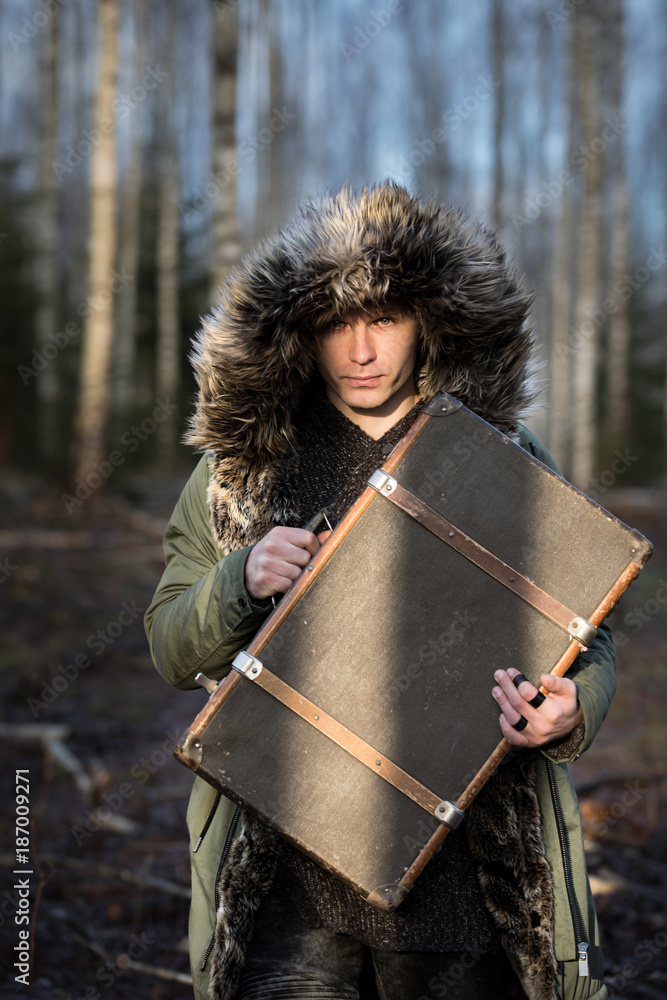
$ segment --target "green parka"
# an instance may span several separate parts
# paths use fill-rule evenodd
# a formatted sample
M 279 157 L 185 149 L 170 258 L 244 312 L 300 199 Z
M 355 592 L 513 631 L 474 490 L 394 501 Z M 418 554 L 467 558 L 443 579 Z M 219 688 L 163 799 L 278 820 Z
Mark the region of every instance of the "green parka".
M 164 542 L 166 569 L 144 620 L 156 667 L 167 682 L 184 691 L 196 687 L 194 676 L 200 671 L 217 680 L 228 672 L 234 656 L 249 643 L 269 612 L 256 604 L 245 590 L 244 569 L 250 546 L 220 556 L 211 528 L 206 496 L 210 475 L 211 456 L 203 457 L 184 490 L 166 530 Z M 567 765 L 590 746 L 607 711 L 615 691 L 615 658 L 608 628 L 602 625 L 601 636 L 587 652 L 580 655 L 568 675 L 575 680 L 585 722 L 578 743 L 540 756 L 537 787 L 545 846 L 552 874 L 554 895 L 554 944 L 560 979 L 558 996 L 566 1000 L 589 997 L 601 1000 L 608 994 L 602 984 L 602 966 L 596 918 L 586 872 L 578 805 Z M 220 882 L 222 854 L 229 853 L 229 836 L 241 833 L 237 805 L 224 797 L 216 804 L 216 790 L 200 778 L 195 778 L 187 815 L 191 853 L 195 848 L 210 817 L 214 816 L 196 853 L 191 854 L 193 895 L 189 928 L 192 970 L 196 1000 L 203 1000 L 207 995 L 217 903 L 216 884 Z M 580 934 L 566 884 L 564 850 L 569 854 L 573 888 L 584 925 L 591 979 L 580 981 L 578 947 Z M 537 457 L 551 468 L 559 471 L 539 442 L 522 427 L 518 440 L 525 448 L 532 439 Z M 552 782 L 560 801 L 563 827 L 559 834 Z M 561 845 L 561 832 L 567 841 Z
M 299 472 L 294 415 L 315 375 L 313 353 L 319 327 L 350 308 L 366 308 L 390 299 L 409 304 L 421 328 L 415 382 L 423 400 L 445 390 L 553 468 L 551 458 L 518 422 L 534 394 L 531 335 L 526 322 L 530 300 L 492 233 L 454 211 L 420 202 L 402 188 L 389 182 L 356 195 L 346 190 L 303 207 L 294 223 L 247 255 L 225 284 L 215 309 L 205 318 L 192 355 L 200 389 L 188 441 L 205 453 L 178 502 L 165 536 L 166 569 L 145 619 L 155 665 L 170 685 L 192 689 L 197 671 L 220 679 L 263 622 L 268 609 L 252 601 L 243 584 L 248 550 L 274 526 L 302 524 L 291 485 Z M 467 814 L 468 839 L 477 856 L 483 892 L 529 1000 L 605 998 L 597 925 L 586 874 L 579 812 L 567 765 L 590 745 L 606 713 L 615 689 L 613 643 L 605 625 L 590 649 L 579 656 L 569 673 L 577 686 L 584 721 L 565 743 L 546 752 L 522 751 L 488 783 Z M 196 778 L 188 813 L 193 865 L 190 940 L 196 998 L 204 1000 L 209 979 L 214 1000 L 231 1000 L 235 988 L 228 962 L 240 963 L 247 943 L 248 921 L 227 918 L 231 898 L 252 910 L 252 827 L 245 828 L 234 805 Z M 493 882 L 505 864 L 513 879 Z

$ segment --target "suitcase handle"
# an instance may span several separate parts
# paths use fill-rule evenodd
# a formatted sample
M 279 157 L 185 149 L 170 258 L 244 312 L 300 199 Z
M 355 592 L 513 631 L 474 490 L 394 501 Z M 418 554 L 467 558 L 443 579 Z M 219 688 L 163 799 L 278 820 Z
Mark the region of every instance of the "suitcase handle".
M 329 530 L 333 530 L 331 523 L 330 524 L 331 513 L 328 509 L 323 508 L 304 525 L 304 530 L 317 534 L 321 530 L 325 528 Z

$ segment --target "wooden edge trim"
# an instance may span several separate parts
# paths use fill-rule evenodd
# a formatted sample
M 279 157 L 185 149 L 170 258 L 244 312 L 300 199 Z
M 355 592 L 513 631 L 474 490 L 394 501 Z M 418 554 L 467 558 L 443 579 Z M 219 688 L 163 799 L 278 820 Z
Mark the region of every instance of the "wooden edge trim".
M 193 733 L 200 735 L 203 730 L 209 723 L 219 708 L 231 693 L 236 685 L 241 680 L 241 676 L 236 670 L 231 669 L 229 673 L 221 680 L 213 695 L 211 695 L 206 703 L 193 722 L 190 728 Z
M 464 812 L 503 759 L 512 748 L 508 741 L 503 738 L 454 805 Z M 643 568 L 631 561 L 613 585 L 591 616 L 589 620 L 596 628 L 607 617 L 623 593 Z M 398 884 L 409 889 L 451 831 L 443 824 L 431 837 Z M 563 676 L 584 647 L 574 638 L 550 672 L 555 675 Z M 540 684 L 539 690 L 545 695 L 549 692 Z
M 511 748 L 507 740 L 503 738 L 466 788 L 455 804 L 463 812 L 470 804 Z M 441 824 L 428 841 L 407 871 L 398 883 L 408 889 L 410 888 L 451 831 L 447 826 Z
M 555 623 L 566 630 L 576 615 L 560 602 L 458 528 L 414 494 L 397 484 L 392 492 L 384 495 L 393 503 L 460 554 Z

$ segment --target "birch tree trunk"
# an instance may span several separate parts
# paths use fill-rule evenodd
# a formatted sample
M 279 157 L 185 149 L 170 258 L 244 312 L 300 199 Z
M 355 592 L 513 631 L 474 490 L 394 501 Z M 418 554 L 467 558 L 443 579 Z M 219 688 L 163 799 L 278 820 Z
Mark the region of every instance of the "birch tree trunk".
M 573 229 L 574 223 L 573 184 L 564 186 L 560 196 L 560 211 L 556 224 L 554 240 L 550 356 L 550 413 L 548 443 L 551 453 L 566 476 L 570 475 L 570 453 L 572 418 L 571 385 L 571 360 L 573 347 L 570 343 L 570 320 L 574 296 L 572 286 L 573 277 L 572 256 L 574 248 Z M 568 81 L 567 113 L 568 123 L 568 137 L 564 167 L 569 170 L 569 157 L 575 146 L 578 109 L 578 82 L 580 66 L 577 26 L 572 16 L 569 21 L 569 32 L 564 42 L 563 78 Z
M 272 232 L 280 224 L 284 192 L 282 171 L 284 166 L 282 132 L 273 135 L 268 157 L 269 163 L 269 188 L 267 229 Z M 269 107 L 272 117 L 274 108 L 280 111 L 284 105 L 283 88 L 283 72 L 282 55 L 278 13 L 274 5 L 269 5 Z
M 41 39 L 40 50 L 39 87 L 40 91 L 38 147 L 38 193 L 34 222 L 35 245 L 34 268 L 34 279 L 37 302 L 35 316 L 36 347 L 47 363 L 37 377 L 38 431 L 41 457 L 50 464 L 54 462 L 59 446 L 59 418 L 58 407 L 60 392 L 58 369 L 58 343 L 52 339 L 58 328 L 58 194 L 56 176 L 53 166 L 57 153 L 58 107 L 58 34 L 59 18 L 56 11 Z
M 506 87 L 505 64 L 505 26 L 502 0 L 492 0 L 492 79 L 500 84 L 495 90 L 494 107 L 494 137 L 493 141 L 494 155 L 493 218 L 493 225 L 496 230 L 501 230 L 503 223 L 503 212 L 502 205 L 504 185 L 503 139 L 505 123 L 505 91 Z
M 89 276 L 88 272 L 89 266 L 88 243 L 90 227 L 91 198 L 82 198 L 80 186 L 86 173 L 82 164 L 79 183 L 70 181 L 68 185 L 68 203 L 66 208 L 70 229 L 70 260 L 71 264 L 67 278 L 68 288 L 68 303 L 78 317 L 77 309 L 86 298 Z M 88 30 L 87 18 L 76 16 L 75 21 L 74 39 L 75 93 L 73 97 L 73 113 L 75 121 L 76 135 L 81 135 L 88 121 L 87 116 L 90 100 L 88 77 L 86 70 L 90 48 L 95 45 L 97 30 L 92 33 Z
M 585 168 L 578 237 L 578 271 L 579 281 L 575 308 L 574 405 L 574 427 L 572 457 L 572 477 L 575 485 L 585 488 L 593 479 L 597 427 L 596 392 L 600 317 L 598 313 L 600 260 L 600 228 L 602 193 L 602 153 L 594 145 L 599 141 L 601 121 L 597 80 L 594 39 L 597 19 L 591 0 L 572 17 L 580 17 L 581 49 L 581 137 L 583 150 L 590 151 Z
M 212 208 L 211 241 L 212 285 L 211 294 L 214 302 L 217 297 L 218 287 L 222 284 L 232 264 L 237 261 L 240 251 L 236 217 L 237 195 L 236 174 L 237 162 L 235 121 L 238 28 L 238 14 L 236 4 L 226 4 L 215 7 L 212 14 L 213 24 L 213 99 L 214 103 L 213 140 L 213 173 L 216 180 L 216 194 Z
M 158 398 L 164 402 L 174 402 L 180 384 L 180 346 L 178 312 L 178 242 L 179 224 L 178 201 L 178 175 L 175 128 L 173 70 L 160 93 L 159 117 L 160 125 L 159 132 L 162 143 L 157 235 L 157 353 L 156 386 Z M 169 409 L 168 414 L 157 426 L 159 454 L 163 458 L 171 457 L 176 443 L 176 424 Z M 167 29 L 165 60 L 174 63 L 174 11 L 171 7 L 166 11 Z
M 611 241 L 610 280 L 609 298 L 616 305 L 609 317 L 609 378 L 608 382 L 609 430 L 614 437 L 622 442 L 627 439 L 629 428 L 629 380 L 628 376 L 630 335 L 628 301 L 626 297 L 618 295 L 617 290 L 626 274 L 630 271 L 629 236 L 629 199 L 627 178 L 625 137 L 622 133 L 616 141 L 613 183 Z M 611 75 L 613 80 L 611 117 L 621 119 L 624 87 L 624 17 L 623 0 L 614 0 L 611 4 L 612 54 Z
M 109 408 L 109 368 L 113 331 L 113 271 L 116 245 L 116 200 L 117 178 L 115 127 L 101 133 L 101 139 L 91 152 L 90 187 L 91 215 L 89 244 L 90 270 L 88 297 L 88 317 L 85 324 L 78 407 L 75 425 L 75 463 L 77 476 L 84 478 L 105 458 L 105 437 Z M 114 103 L 117 87 L 118 0 L 99 0 L 99 71 L 94 106 L 93 125 L 98 128 L 106 121 L 114 122 Z
M 135 398 L 135 378 L 140 221 L 141 153 L 143 103 L 133 110 L 130 121 L 129 142 L 129 158 L 123 194 L 122 217 L 122 232 L 119 259 L 121 273 L 132 277 L 123 284 L 119 293 L 115 347 L 114 386 L 114 409 L 121 418 L 127 415 Z M 147 0 L 136 0 L 134 9 L 135 19 L 134 25 L 135 39 L 133 66 L 133 83 L 137 84 L 145 71 L 147 63 Z
M 537 304 L 537 322 L 540 333 L 544 356 L 548 358 L 552 352 L 550 321 L 552 310 L 550 277 L 553 270 L 553 262 L 552 258 L 553 242 L 551 223 L 552 208 L 542 211 L 537 222 L 539 244 L 537 258 L 538 291 Z M 538 172 L 540 181 L 548 185 L 550 180 L 547 156 L 547 146 L 551 123 L 551 109 L 550 94 L 553 63 L 550 57 L 549 28 L 546 18 L 542 15 L 539 20 L 538 32 L 540 121 L 538 145 Z M 547 439 L 551 417 L 550 408 L 546 406 L 542 413 L 542 431 Z

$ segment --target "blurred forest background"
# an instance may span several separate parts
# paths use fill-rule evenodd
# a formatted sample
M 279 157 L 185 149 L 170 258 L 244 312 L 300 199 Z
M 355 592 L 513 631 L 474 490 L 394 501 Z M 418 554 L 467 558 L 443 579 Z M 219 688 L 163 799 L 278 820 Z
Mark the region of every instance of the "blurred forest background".
M 667 258 L 664 251 L 667 122 L 665 6 L 658 0 L 559 0 L 540 2 L 397 0 L 369 7 L 358 0 L 47 0 L 1 0 L 0 298 L 3 318 L 0 453 L 1 461 L 44 468 L 94 488 L 111 466 L 172 462 L 194 390 L 187 357 L 189 341 L 229 267 L 247 247 L 292 215 L 297 201 L 318 191 L 394 178 L 420 195 L 463 206 L 497 230 L 535 293 L 535 326 L 544 366 L 543 406 L 533 425 L 574 483 L 599 495 L 621 474 L 625 483 L 654 484 L 664 476 L 667 447 Z
M 660 0 L 190 0 L 0 0 L 0 689 L 0 865 L 14 867 L 14 767 L 30 774 L 31 994 L 16 980 L 10 957 L 17 942 L 11 873 L 0 891 L 0 994 L 40 1000 L 175 999 L 190 996 L 186 940 L 189 870 L 185 811 L 192 777 L 171 757 L 171 748 L 205 702 L 203 692 L 174 692 L 160 680 L 150 660 L 141 620 L 164 566 L 160 538 L 195 458 L 179 443 L 196 390 L 187 357 L 191 339 L 229 269 L 245 250 L 293 215 L 297 202 L 320 191 L 395 179 L 417 194 L 462 207 L 495 229 L 534 293 L 534 327 L 542 363 L 542 404 L 530 422 L 575 485 L 655 542 L 655 556 L 611 616 L 619 652 L 619 692 L 596 742 L 574 767 L 612 997 L 663 1000 L 667 992 L 667 773 L 665 665 L 667 661 L 667 169 L 667 6 Z

